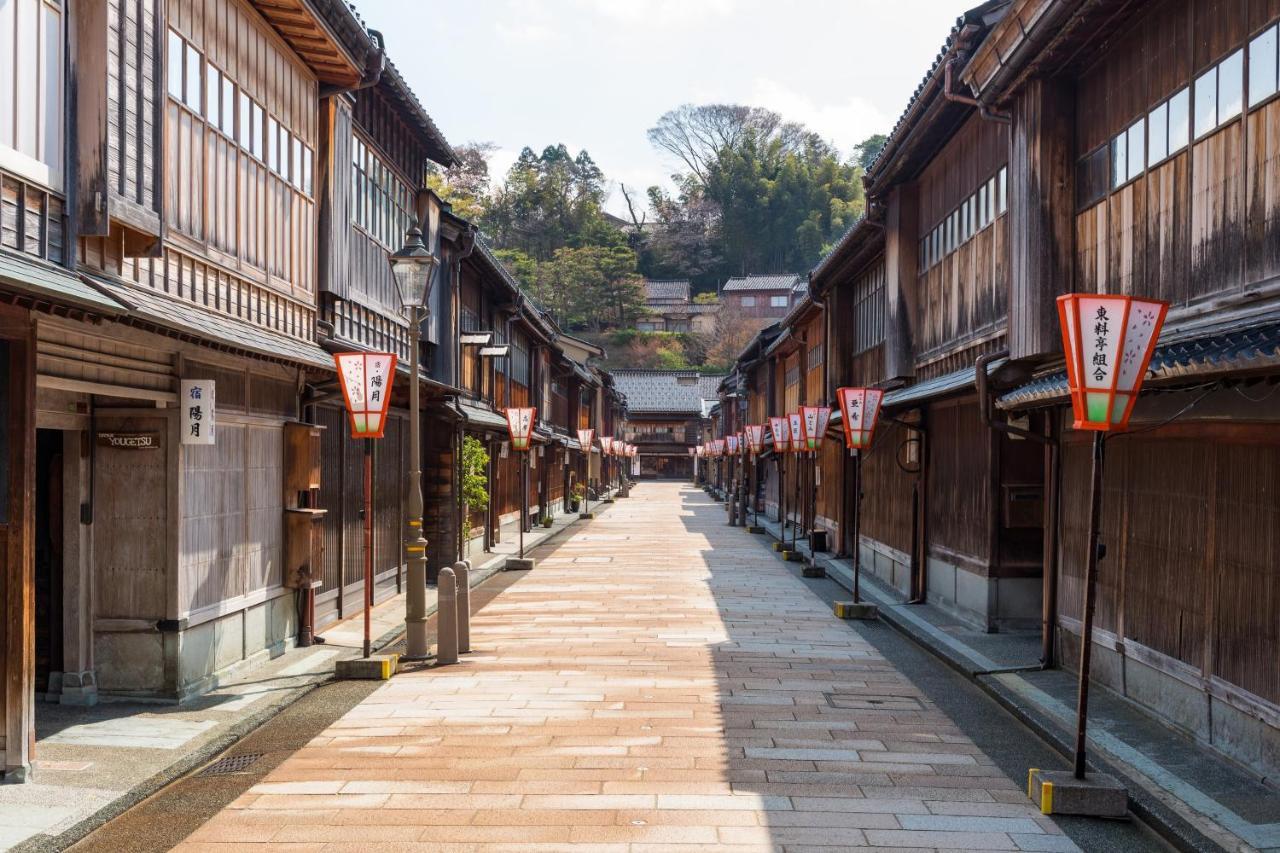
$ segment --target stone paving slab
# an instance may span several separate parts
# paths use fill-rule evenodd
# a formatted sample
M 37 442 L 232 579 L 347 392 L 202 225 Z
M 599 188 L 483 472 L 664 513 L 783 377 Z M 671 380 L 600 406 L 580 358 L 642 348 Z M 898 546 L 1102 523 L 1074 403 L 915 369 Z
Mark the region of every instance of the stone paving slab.
M 1077 850 L 1054 821 L 1040 817 L 1017 782 L 1005 776 L 931 700 L 748 534 L 724 524 L 723 511 L 700 492 L 682 484 L 646 483 L 540 560 L 538 570 L 516 582 L 472 620 L 473 653 L 456 666 L 402 673 L 361 702 L 189 837 L 178 849 L 184 853 L 241 850 L 397 851 L 402 850 L 848 850 Z M 895 697 L 891 705 L 833 701 L 833 697 Z

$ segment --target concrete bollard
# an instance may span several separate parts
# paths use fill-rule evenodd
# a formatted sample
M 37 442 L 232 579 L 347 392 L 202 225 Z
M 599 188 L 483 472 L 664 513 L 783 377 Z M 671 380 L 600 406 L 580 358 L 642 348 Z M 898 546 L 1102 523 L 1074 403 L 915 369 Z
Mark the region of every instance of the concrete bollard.
M 465 654 L 470 652 L 470 591 L 469 586 L 470 560 L 456 562 L 453 568 L 456 577 L 457 595 L 457 622 L 458 654 Z
M 452 568 L 445 567 L 440 570 L 437 580 L 438 597 L 437 624 L 438 637 L 436 662 L 438 666 L 458 663 L 458 641 L 456 576 Z

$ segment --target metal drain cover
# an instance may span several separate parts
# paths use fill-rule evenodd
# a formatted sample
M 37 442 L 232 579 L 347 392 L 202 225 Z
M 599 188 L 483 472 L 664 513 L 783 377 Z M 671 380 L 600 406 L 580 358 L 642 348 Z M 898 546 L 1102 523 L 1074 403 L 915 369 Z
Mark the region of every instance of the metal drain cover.
M 262 757 L 263 753 L 252 753 L 229 756 L 222 758 L 208 766 L 197 775 L 203 776 L 222 775 L 244 771 Z
M 924 711 L 922 703 L 916 698 L 904 696 L 856 694 L 833 693 L 824 694 L 829 706 L 837 709 L 852 710 L 916 711 Z

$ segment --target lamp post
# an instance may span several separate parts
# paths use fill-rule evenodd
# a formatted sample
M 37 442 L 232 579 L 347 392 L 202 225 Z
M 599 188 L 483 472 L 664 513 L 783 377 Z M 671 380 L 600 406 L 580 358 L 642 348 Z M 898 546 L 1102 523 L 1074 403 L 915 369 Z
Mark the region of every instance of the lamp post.
M 774 451 L 778 483 L 778 504 L 779 542 L 784 542 L 786 535 L 786 511 L 785 456 L 789 451 L 790 444 L 789 437 L 789 420 L 784 416 L 770 416 L 771 439 Z
M 820 454 L 832 412 L 828 406 L 801 406 L 801 419 L 804 432 L 804 444 L 812 459 L 811 476 L 809 486 L 810 523 L 809 530 L 811 568 L 817 570 L 817 550 L 814 546 L 814 532 L 817 527 L 816 505 L 817 501 Z
M 422 189 L 419 194 L 426 202 L 423 220 L 427 228 L 426 237 L 416 221 L 406 233 L 404 245 L 388 258 L 401 301 L 409 320 L 410 402 L 410 448 L 404 549 L 408 562 L 406 602 L 406 660 L 422 660 L 428 657 L 426 598 L 426 540 L 423 534 L 423 502 L 421 476 L 420 419 L 420 343 L 421 325 L 429 315 L 427 303 L 430 296 L 434 272 L 440 261 L 434 252 L 438 233 L 441 207 L 440 199 L 430 190 Z
M 846 445 L 854 460 L 854 516 L 852 533 L 854 572 L 854 605 L 860 604 L 860 521 L 862 492 L 861 471 L 862 453 L 871 447 L 884 393 L 880 389 L 845 387 L 837 389 L 837 397 L 841 412 Z

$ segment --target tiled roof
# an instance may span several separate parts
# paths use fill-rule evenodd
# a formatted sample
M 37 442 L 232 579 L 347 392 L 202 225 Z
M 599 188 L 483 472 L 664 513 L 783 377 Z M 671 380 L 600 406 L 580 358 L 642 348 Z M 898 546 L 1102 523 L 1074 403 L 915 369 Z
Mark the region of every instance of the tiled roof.
M 458 157 L 440 130 L 395 66 L 388 57 L 379 83 L 427 142 L 427 151 L 432 160 L 448 168 L 458 162 Z
M 125 312 L 125 306 L 105 294 L 99 289 L 91 286 L 74 273 L 64 268 L 6 253 L 0 252 L 0 286 L 38 300 L 47 300 L 89 309 L 98 314 L 115 315 Z
M 690 299 L 690 282 L 686 279 L 680 279 L 658 280 L 646 279 L 644 283 L 646 302 L 673 302 L 688 303 Z
M 1260 324 L 1220 331 L 1210 334 L 1158 345 L 1152 356 L 1146 382 L 1163 380 L 1174 383 L 1179 379 L 1196 379 L 1219 373 L 1263 370 L 1280 368 L 1280 319 Z M 1047 404 L 1068 399 L 1068 389 L 1065 371 L 1059 371 L 1040 377 L 999 397 L 997 404 L 1001 409 L 1014 409 Z
M 791 290 L 801 280 L 800 276 L 793 274 L 753 274 L 742 277 L 732 278 L 727 281 L 723 288 L 724 292 L 763 290 Z
M 717 400 L 719 383 L 725 377 L 721 374 L 706 375 L 693 371 L 633 370 L 612 370 L 615 388 L 626 397 L 628 413 L 643 413 L 685 414 L 693 416 L 701 416 L 705 408 L 705 402 Z
M 929 379 L 885 394 L 882 405 L 887 408 L 917 403 L 936 398 L 973 387 L 976 380 L 976 366 L 969 366 L 947 374 Z M 1000 358 L 991 362 L 987 368 L 988 377 L 1007 362 L 1007 358 Z
M 297 339 L 212 312 L 191 303 L 178 301 L 153 291 L 99 280 L 109 294 L 129 307 L 128 320 L 146 326 L 156 326 L 188 337 L 199 342 L 225 347 L 233 350 L 277 360 L 329 369 L 334 369 L 333 356 L 316 344 Z

